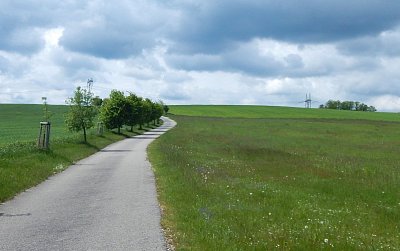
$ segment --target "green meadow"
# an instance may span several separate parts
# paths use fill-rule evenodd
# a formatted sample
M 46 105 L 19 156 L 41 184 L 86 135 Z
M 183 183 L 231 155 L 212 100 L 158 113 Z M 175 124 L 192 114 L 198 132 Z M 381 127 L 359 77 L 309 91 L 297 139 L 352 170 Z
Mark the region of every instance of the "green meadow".
M 375 113 L 363 112 L 345 111 L 325 109 L 310 109 L 287 107 L 265 106 L 215 105 L 217 106 L 209 105 L 199 105 L 197 106 L 183 105 L 177 106 L 170 106 L 170 114 L 193 116 L 202 116 L 226 118 L 286 118 L 290 119 L 299 118 L 309 118 L 316 119 L 320 118 L 325 119 L 340 119 L 363 120 L 393 121 L 400 122 L 400 114 L 388 113 L 381 113 L 377 112 Z
M 179 250 L 399 250 L 400 244 L 400 126 L 400 114 L 351 112 L 277 107 L 233 106 L 171 106 L 171 118 L 178 122 L 178 126 L 150 145 L 149 154 L 156 174 L 159 197 L 163 212 L 162 224 L 171 243 Z
M 44 120 L 44 105 L 37 105 L 33 104 L 29 105 L 21 104 L 0 104 L 0 146 L 10 143 L 33 141 L 37 140 L 40 127 L 39 123 Z M 49 105 L 48 108 L 50 114 L 51 128 L 51 138 L 62 138 L 72 134 L 67 131 L 64 121 L 65 120 L 64 115 L 68 110 L 68 106 L 57 105 Z

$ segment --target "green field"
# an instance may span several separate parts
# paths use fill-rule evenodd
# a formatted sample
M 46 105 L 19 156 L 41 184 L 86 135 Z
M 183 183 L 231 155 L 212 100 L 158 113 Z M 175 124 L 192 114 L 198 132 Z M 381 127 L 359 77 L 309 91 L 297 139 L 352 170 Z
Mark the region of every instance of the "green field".
M 170 106 L 170 114 L 193 116 L 203 116 L 229 118 L 287 118 L 291 119 L 296 118 L 316 119 L 320 118 L 325 119 L 340 119 L 363 120 L 393 121 L 400 122 L 400 114 L 390 113 L 380 113 L 378 112 L 374 113 L 364 112 L 344 111 L 325 109 L 308 109 L 300 108 L 282 107 L 260 106 L 244 106 L 224 105 L 214 106 L 206 105 L 194 106 L 186 105 L 188 106 L 181 105 L 183 106 Z
M 153 143 L 149 149 L 151 161 L 156 173 L 160 202 L 164 211 L 162 223 L 174 245 L 181 250 L 399 250 L 400 242 L 400 127 L 399 114 L 332 111 L 328 110 L 238 106 L 171 106 L 172 119 L 178 122 L 177 127 Z
M 44 105 L 34 105 L 0 104 L 0 146 L 6 144 L 17 142 L 37 141 L 40 126 L 39 123 L 43 121 L 44 113 L 43 111 Z M 68 110 L 68 106 L 56 106 L 52 105 L 47 107 L 51 114 L 50 120 L 51 122 L 51 138 L 62 138 L 72 134 L 67 131 L 64 121 L 65 120 L 64 115 Z

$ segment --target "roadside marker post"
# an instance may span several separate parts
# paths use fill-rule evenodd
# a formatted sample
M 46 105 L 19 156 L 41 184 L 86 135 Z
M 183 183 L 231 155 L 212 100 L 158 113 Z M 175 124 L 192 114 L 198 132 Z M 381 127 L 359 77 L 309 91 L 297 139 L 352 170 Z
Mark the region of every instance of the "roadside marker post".
M 51 123 L 49 122 L 40 122 L 40 128 L 38 141 L 37 145 L 39 149 L 45 149 L 45 150 L 49 149 L 50 133 L 50 129 Z

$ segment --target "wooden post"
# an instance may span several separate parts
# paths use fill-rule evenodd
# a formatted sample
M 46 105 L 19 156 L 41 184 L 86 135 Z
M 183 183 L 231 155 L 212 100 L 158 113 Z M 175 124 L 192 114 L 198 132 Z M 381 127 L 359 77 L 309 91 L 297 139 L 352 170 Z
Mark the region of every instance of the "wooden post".
M 97 134 L 99 135 L 103 135 L 104 131 L 104 124 L 102 122 L 98 122 L 97 125 Z
M 39 149 L 49 149 L 50 133 L 50 122 L 40 122 L 40 128 L 38 141 L 37 145 Z

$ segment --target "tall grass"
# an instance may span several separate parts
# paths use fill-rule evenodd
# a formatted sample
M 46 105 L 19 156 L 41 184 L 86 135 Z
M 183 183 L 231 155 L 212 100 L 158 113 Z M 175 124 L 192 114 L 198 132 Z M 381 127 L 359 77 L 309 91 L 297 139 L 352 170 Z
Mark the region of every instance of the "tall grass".
M 150 159 L 155 169 L 160 200 L 164 211 L 162 224 L 179 250 L 336 250 L 397 250 L 400 246 L 400 156 L 398 152 L 400 145 L 400 123 L 394 122 L 327 119 L 254 119 L 172 116 L 178 123 L 177 127 L 150 146 Z

